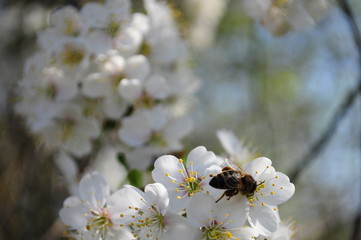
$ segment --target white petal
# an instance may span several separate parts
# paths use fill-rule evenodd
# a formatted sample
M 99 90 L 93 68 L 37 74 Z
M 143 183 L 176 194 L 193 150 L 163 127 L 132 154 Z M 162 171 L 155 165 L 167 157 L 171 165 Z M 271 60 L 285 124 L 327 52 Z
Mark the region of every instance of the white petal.
M 151 205 L 156 204 L 157 207 L 162 215 L 165 215 L 166 212 L 169 204 L 169 200 L 168 193 L 166 189 L 162 184 L 158 183 L 153 183 L 155 184 L 150 184 L 146 185 L 145 190 L 145 196 L 144 196 L 147 202 Z
M 169 140 L 174 139 L 180 139 L 184 137 L 190 133 L 193 127 L 193 123 L 191 119 L 189 117 L 183 116 L 185 117 L 180 117 L 171 119 L 165 127 L 163 131 L 164 138 Z
M 266 181 L 273 178 L 275 175 L 275 171 L 273 167 L 271 166 L 273 162 L 269 159 L 264 157 L 260 157 L 253 160 L 247 164 L 245 165 L 244 170 L 248 173 L 257 181 Z
M 59 215 L 64 224 L 65 224 L 75 229 L 77 229 L 83 227 L 87 224 L 87 219 L 84 215 L 84 213 L 87 213 L 87 210 L 81 202 L 77 197 L 68 197 L 64 202 L 64 207 L 60 210 Z
M 267 205 L 263 206 L 260 204 L 255 204 L 255 206 L 250 208 L 249 218 L 248 219 L 250 224 L 259 234 L 264 236 L 268 236 L 273 232 L 274 232 L 278 229 L 279 223 L 279 219 L 277 211 L 272 207 L 268 206 Z
M 272 3 L 272 1 L 268 0 L 245 0 L 243 1 L 244 9 L 248 11 L 246 12 L 250 17 L 258 19 L 265 15 L 267 11 L 270 7 Z
M 148 125 L 145 114 L 143 111 L 139 111 L 141 112 L 136 113 L 130 117 L 124 118 L 122 127 L 119 129 L 118 134 L 119 138 L 125 143 L 130 146 L 134 147 L 138 147 L 142 146 L 145 142 L 147 142 L 150 136 L 152 130 Z
M 112 45 L 111 38 L 105 33 L 106 32 L 93 30 L 86 36 L 86 40 L 88 45 L 91 52 L 95 54 L 100 54 L 106 52 L 112 48 Z
M 170 94 L 171 93 L 171 89 L 166 79 L 163 77 L 155 75 L 152 75 L 154 76 L 149 77 L 145 83 L 145 87 L 148 94 L 154 98 L 157 99 L 163 100 L 167 98 Z
M 244 240 L 254 240 L 258 235 L 258 234 L 253 228 L 246 226 L 243 227 L 229 230 L 235 239 L 236 238 Z
M 171 211 L 173 213 L 178 213 L 184 210 L 188 205 L 190 198 L 187 194 L 189 193 L 185 192 L 180 192 L 175 191 L 175 188 L 171 189 L 168 189 L 170 203 L 169 201 L 169 211 Z M 178 199 L 179 196 L 181 196 L 181 199 Z
M 138 49 L 143 39 L 142 34 L 137 30 L 133 28 L 127 28 L 115 38 L 115 46 L 123 55 L 128 56 L 133 55 Z
M 79 194 L 81 199 L 86 201 L 94 207 L 103 207 L 109 195 L 109 187 L 105 180 L 99 173 L 95 172 L 89 174 L 87 174 L 82 178 L 79 184 Z
M 139 98 L 141 96 L 142 92 L 142 83 L 140 80 L 136 79 L 122 79 L 118 87 L 118 91 L 121 96 L 127 100 L 127 101 L 132 102 Z
M 265 182 L 265 188 L 260 189 L 260 190 L 257 194 L 259 201 L 263 202 L 269 205 L 274 206 L 284 203 L 292 197 L 295 191 L 295 187 L 294 184 L 290 183 L 290 181 L 288 177 L 284 174 L 280 172 L 276 172 L 276 177 L 272 179 L 269 181 Z
M 90 139 L 87 138 L 83 136 L 80 136 L 75 134 L 70 137 L 67 138 L 66 141 L 61 144 L 62 149 L 71 153 L 78 157 L 81 157 L 89 153 L 91 149 L 91 146 Z
M 119 189 L 120 184 L 125 180 L 127 176 L 127 172 L 125 168 L 122 164 L 120 164 L 118 159 L 117 156 L 118 151 L 115 149 L 109 146 L 102 148 L 97 155 L 94 163 L 93 166 L 94 169 L 104 176 L 112 191 Z
M 210 166 L 218 163 L 218 159 L 217 161 L 215 154 L 213 152 L 209 151 L 203 146 L 199 146 L 191 151 L 188 156 L 187 161 L 187 168 L 191 169 L 191 167 L 190 163 L 193 162 L 193 166 L 192 167 L 193 171 L 197 171 L 200 175 L 204 172 L 206 168 L 210 167 Z
M 99 122 L 95 119 L 81 119 L 83 120 L 79 120 L 78 125 L 76 129 L 76 134 L 79 136 L 83 136 L 89 138 L 95 138 L 99 136 L 100 134 L 100 126 Z
M 192 224 L 193 226 L 201 228 L 203 226 L 209 226 L 210 222 L 207 220 L 210 219 L 213 221 L 217 213 L 217 206 L 214 198 L 207 194 L 200 193 L 195 195 L 191 198 L 190 198 L 188 206 L 186 207 L 187 217 Z
M 103 17 L 107 15 L 106 10 L 103 5 L 93 2 L 89 2 L 91 3 L 86 3 L 81 9 L 80 14 L 82 19 L 89 29 L 90 28 L 102 28 L 106 27 L 107 23 L 107 18 Z
M 138 211 L 133 208 L 138 208 L 140 209 L 145 207 L 145 203 L 141 200 L 145 194 L 131 186 L 128 185 L 113 193 L 109 198 L 107 202 L 107 207 L 111 215 L 111 219 L 113 223 L 120 224 L 126 224 L 133 221 L 131 217 L 133 215 L 137 215 Z
M 137 29 L 138 30 L 143 34 L 145 34 L 149 31 L 150 25 L 148 16 L 144 14 L 140 13 L 135 13 L 131 16 L 133 17 L 130 26 Z
M 145 56 L 141 55 L 134 55 L 136 56 L 132 56 L 127 59 L 125 67 L 125 74 L 128 78 L 132 78 L 143 79 L 149 74 L 150 70 L 150 66 L 148 60 Z
M 99 54 L 96 60 L 101 71 L 107 74 L 108 75 L 119 75 L 123 74 L 124 69 L 125 65 L 125 61 L 123 57 L 115 50 L 112 50 L 107 52 L 107 54 Z
M 164 220 L 166 223 L 166 227 L 165 232 L 161 235 L 160 240 L 186 240 L 184 239 L 190 240 L 199 239 L 197 237 L 199 233 L 199 229 L 197 229 L 190 224 L 187 220 L 187 219 L 178 215 L 170 213 L 169 213 L 165 216 Z
M 86 77 L 82 83 L 82 93 L 86 96 L 92 98 L 98 98 L 106 95 L 107 93 L 110 89 L 110 83 L 108 78 L 104 75 L 100 73 L 93 73 Z
M 136 169 L 144 171 L 148 168 L 154 159 L 155 156 L 157 155 L 152 147 L 140 147 L 126 153 L 126 158 L 130 168 L 132 169 Z
M 150 127 L 154 130 L 158 131 L 164 127 L 168 120 L 167 112 L 165 108 L 161 106 L 157 106 L 146 112 L 146 120 Z
M 119 120 L 117 119 L 125 112 L 127 108 L 127 104 L 125 100 L 120 98 L 119 94 L 114 94 L 110 93 L 105 99 L 104 101 L 103 110 L 107 118 Z
M 71 35 L 76 34 L 80 30 L 81 24 L 77 9 L 75 7 L 71 6 L 64 6 L 52 12 L 49 18 L 50 25 L 56 29 L 60 32 L 65 35 Z
M 249 212 L 249 207 L 247 198 L 239 194 L 235 196 L 234 196 L 228 200 L 227 200 L 226 196 L 220 201 L 218 203 L 218 216 L 219 220 L 222 220 L 227 215 L 229 215 L 227 219 L 231 220 L 233 222 L 228 222 L 226 226 L 228 228 L 235 228 L 242 227 L 245 223 L 247 219 Z
M 156 160 L 154 164 L 154 168 L 152 172 L 152 176 L 155 182 L 157 182 L 161 183 L 168 188 L 176 188 L 178 185 L 178 183 L 171 183 L 170 181 L 173 179 L 177 179 L 178 181 L 182 181 L 184 177 L 182 173 L 181 174 L 180 169 L 184 169 L 181 162 L 179 162 L 179 159 L 171 155 L 165 155 L 160 157 Z
M 73 158 L 72 158 L 67 154 L 65 152 L 60 152 L 56 157 L 55 159 L 55 163 L 58 168 L 63 175 L 68 181 L 72 181 L 76 178 L 78 170 L 78 168 Z
M 223 129 L 221 130 L 217 130 L 216 134 L 221 144 L 224 149 L 229 155 L 233 155 L 237 153 L 237 146 L 239 142 L 239 139 L 235 136 L 233 132 Z
M 108 11 L 109 11 L 109 15 L 111 15 L 114 20 L 118 22 L 123 21 L 128 19 L 128 16 L 131 9 L 131 1 L 129 0 L 107 0 L 105 3 L 106 6 Z

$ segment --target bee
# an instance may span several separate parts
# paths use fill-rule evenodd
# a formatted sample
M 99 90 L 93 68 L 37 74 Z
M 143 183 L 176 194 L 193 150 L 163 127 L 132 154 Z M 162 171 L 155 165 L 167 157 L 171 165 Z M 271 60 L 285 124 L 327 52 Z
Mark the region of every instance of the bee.
M 212 187 L 219 189 L 225 189 L 225 191 L 222 195 L 216 202 L 220 201 L 224 196 L 228 196 L 228 200 L 232 197 L 240 193 L 240 194 L 248 197 L 253 195 L 259 185 L 263 183 L 258 184 L 251 175 L 247 173 L 234 163 L 232 165 L 236 165 L 235 169 L 228 166 L 223 168 L 221 173 L 218 174 L 211 179 L 209 183 Z

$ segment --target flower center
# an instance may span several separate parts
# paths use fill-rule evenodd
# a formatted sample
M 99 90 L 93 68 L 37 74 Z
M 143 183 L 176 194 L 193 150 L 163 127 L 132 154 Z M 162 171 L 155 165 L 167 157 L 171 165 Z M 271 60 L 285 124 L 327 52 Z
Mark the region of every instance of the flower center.
M 102 209 L 102 212 L 100 213 L 94 212 L 96 211 L 91 211 L 91 215 L 94 217 L 89 220 L 87 226 L 86 224 L 86 229 L 89 231 L 94 231 L 94 233 L 100 235 L 100 239 L 104 239 L 108 232 L 108 228 L 111 227 L 112 227 L 113 224 L 110 219 L 108 214 L 107 213 L 106 209 Z
M 163 137 L 161 133 L 155 132 L 154 131 L 151 135 L 150 140 L 149 138 L 149 143 L 152 144 L 159 146 L 165 147 L 166 145 L 167 147 L 167 144 Z
M 220 225 L 215 221 L 213 221 L 210 226 L 204 227 L 202 227 L 203 238 L 201 239 L 206 240 L 211 240 L 218 239 L 222 240 L 233 239 L 233 235 L 228 231 Z
M 84 57 L 84 53 L 82 50 L 75 48 L 75 47 L 68 44 L 69 45 L 66 45 L 64 50 L 61 55 L 62 62 L 63 64 L 71 67 L 77 65 L 81 62 Z
M 77 29 L 75 29 L 74 22 L 70 19 L 65 19 L 65 28 L 63 33 L 66 35 L 72 36 L 76 36 L 78 33 Z
M 76 123 L 74 119 L 69 117 L 69 118 L 62 119 L 58 119 L 61 130 L 62 128 L 62 133 L 61 140 L 63 143 L 67 141 L 67 140 L 73 133 L 73 131 L 75 127 Z
M 287 6 L 289 2 L 289 0 L 274 0 L 273 4 L 272 5 L 272 6 L 280 8 L 284 8 L 287 7 Z
M 155 203 L 147 208 L 147 210 L 139 210 L 138 208 L 129 206 L 130 209 L 133 209 L 137 211 L 136 213 L 137 214 L 130 216 L 136 220 L 128 225 L 130 226 L 130 227 L 133 231 L 133 236 L 138 239 L 149 238 L 156 239 L 157 235 L 153 237 L 154 234 L 159 234 L 165 231 L 166 226 L 165 225 L 165 221 L 164 217 L 160 212 Z
M 149 56 L 151 53 L 151 47 L 147 42 L 143 41 L 139 48 L 139 54 L 141 54 L 145 56 Z
M 168 173 L 165 174 L 170 180 L 171 183 L 177 184 L 177 188 L 176 186 L 175 191 L 180 193 L 180 196 L 177 196 L 177 199 L 180 199 L 184 197 L 190 197 L 199 192 L 204 191 L 202 183 L 203 179 L 205 179 L 205 176 L 200 176 L 197 171 L 193 171 L 193 162 L 189 162 L 189 168 L 186 169 L 184 165 L 183 164 L 183 160 L 179 158 L 179 165 L 180 169 L 178 171 L 183 175 L 182 179 L 177 179 L 173 177 Z
M 115 37 L 119 32 L 121 28 L 120 27 L 119 23 L 116 21 L 114 20 L 110 20 L 112 21 L 108 24 L 107 28 L 107 32 L 111 37 Z
M 203 191 L 202 181 L 204 178 L 203 176 L 201 177 L 200 178 L 197 171 L 193 171 L 193 162 L 190 162 L 189 164 L 191 169 L 189 170 L 190 169 L 185 170 L 185 173 L 184 172 L 181 168 L 180 172 L 185 174 L 184 183 L 179 183 L 179 187 L 177 188 L 181 191 L 185 191 L 186 192 L 188 196 L 192 196 L 197 193 Z

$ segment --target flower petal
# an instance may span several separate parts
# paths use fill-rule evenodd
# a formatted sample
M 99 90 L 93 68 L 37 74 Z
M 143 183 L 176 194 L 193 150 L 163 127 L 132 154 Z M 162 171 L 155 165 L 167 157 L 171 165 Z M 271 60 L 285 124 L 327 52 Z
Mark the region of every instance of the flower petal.
M 260 189 L 260 190 L 257 194 L 258 200 L 272 206 L 276 206 L 285 202 L 290 199 L 293 195 L 295 191 L 295 187 L 294 184 L 290 183 L 289 177 L 280 172 L 276 172 L 276 177 L 266 182 L 265 183 L 265 188 Z
M 202 226 L 206 226 L 210 225 L 210 222 L 214 220 L 216 215 L 217 210 L 217 206 L 213 197 L 207 194 L 199 193 L 201 194 L 197 194 L 191 198 L 190 197 L 189 203 L 186 209 L 187 215 L 188 220 L 193 224 L 193 226 L 201 228 Z
M 262 206 L 261 204 L 256 204 L 255 206 L 250 208 L 250 211 L 248 220 L 250 224 L 259 234 L 264 236 L 268 236 L 273 232 L 274 232 L 278 229 L 279 223 L 279 219 L 277 210 L 274 208 L 266 205 Z
M 273 167 L 271 166 L 273 162 L 269 159 L 264 157 L 260 157 L 253 160 L 247 164 L 245 165 L 244 170 L 248 173 L 257 181 L 266 181 L 274 177 L 275 175 L 275 171 Z
M 165 215 L 166 212 L 169 204 L 169 199 L 167 190 L 162 184 L 158 183 L 153 183 L 155 184 L 150 184 L 146 185 L 145 190 L 145 201 L 151 205 L 156 205 L 162 215 Z
M 184 175 L 179 171 L 184 168 L 182 166 L 183 163 L 179 161 L 179 159 L 171 155 L 165 155 L 160 157 L 155 161 L 154 165 L 154 169 L 152 172 L 152 176 L 155 182 L 157 182 L 162 183 L 165 187 L 170 188 L 175 188 L 178 186 L 177 182 L 171 182 L 171 180 L 176 179 L 182 182 L 183 182 Z
M 244 240 L 254 240 L 258 235 L 258 234 L 253 228 L 246 226 L 243 227 L 235 229 L 231 229 L 230 231 L 234 238 L 236 238 Z
M 97 208 L 103 207 L 109 195 L 109 187 L 104 178 L 97 172 L 93 172 L 93 173 L 86 174 L 81 180 L 79 184 L 79 194 L 81 199 L 87 201 L 92 207 Z
M 221 144 L 224 149 L 229 155 L 233 155 L 237 153 L 238 143 L 239 145 L 239 139 L 235 136 L 233 132 L 223 129 L 221 130 L 217 130 L 216 134 Z
M 87 210 L 81 202 L 79 198 L 72 196 L 73 197 L 68 197 L 64 202 L 64 207 L 60 210 L 59 215 L 62 221 L 67 225 L 74 229 L 77 229 L 83 227 L 87 224 L 87 219 L 84 214 L 88 212 Z
M 165 233 L 161 235 L 160 240 L 179 240 L 190 239 L 188 240 L 196 239 L 200 239 L 200 238 L 196 236 L 200 233 L 199 229 L 197 229 L 190 224 L 187 220 L 187 219 L 178 215 L 170 213 L 167 213 L 165 217 L 166 228 Z
M 144 197 L 144 193 L 140 191 L 140 190 L 128 185 L 125 186 L 125 187 L 113 193 L 109 198 L 107 202 L 107 207 L 110 213 L 110 217 L 112 221 L 117 224 L 126 224 L 135 220 L 131 216 L 137 215 L 139 213 L 135 209 L 136 207 L 140 209 L 146 207 L 144 201 L 140 200 Z
M 218 161 L 214 153 L 210 151 L 206 151 L 208 150 L 203 146 L 199 146 L 191 151 L 188 156 L 187 161 L 187 167 L 188 169 L 192 169 L 192 171 L 197 171 L 200 175 L 204 172 L 206 168 L 210 167 L 210 166 L 218 163 Z
M 125 75 L 129 78 L 134 78 L 142 80 L 143 79 L 149 74 L 150 70 L 150 68 L 148 60 L 144 55 L 134 55 L 136 56 L 132 56 L 127 59 L 125 67 Z
M 231 220 L 231 221 L 227 223 L 226 227 L 229 228 L 235 228 L 242 227 L 245 223 L 247 219 L 249 212 L 249 206 L 247 202 L 247 198 L 239 194 L 235 196 L 234 196 L 228 200 L 227 201 L 226 197 L 221 200 L 217 205 L 218 205 L 218 214 L 217 214 L 221 221 L 226 217 L 224 216 L 228 216 L 227 219 Z
M 118 86 L 118 91 L 121 96 L 127 100 L 127 101 L 132 102 L 139 98 L 141 96 L 142 92 L 142 84 L 140 80 L 136 79 L 122 79 L 122 80 Z

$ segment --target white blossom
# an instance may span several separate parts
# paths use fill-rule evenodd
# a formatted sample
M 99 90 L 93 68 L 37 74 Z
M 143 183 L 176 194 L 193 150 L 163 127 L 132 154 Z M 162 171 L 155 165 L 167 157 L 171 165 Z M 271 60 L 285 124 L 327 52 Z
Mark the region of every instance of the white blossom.
M 280 220 L 278 210 L 278 205 L 283 203 L 290 199 L 294 195 L 295 188 L 286 175 L 280 172 L 276 172 L 272 166 L 272 160 L 262 157 L 253 160 L 244 166 L 244 171 L 252 176 L 257 183 L 257 187 L 254 193 L 243 196 L 242 202 L 247 200 L 250 207 L 249 211 L 248 222 L 260 235 L 267 236 L 278 229 Z M 223 202 L 228 200 L 222 199 Z
M 80 32 L 82 23 L 80 17 L 76 8 L 72 6 L 66 6 L 55 10 L 50 16 L 50 24 L 55 30 L 64 35 L 75 36 L 79 34 Z
M 240 200 L 233 197 L 229 202 L 216 203 L 214 198 L 207 194 L 198 194 L 192 198 L 191 198 L 186 210 L 187 214 L 187 217 L 192 224 L 199 229 L 201 236 L 199 239 L 210 240 L 216 239 L 223 240 L 239 239 L 246 240 L 252 240 L 259 235 L 250 227 L 245 226 L 247 207 L 245 201 L 242 207 L 240 206 L 234 209 L 234 203 Z
M 129 231 L 120 227 L 113 223 L 116 211 L 118 206 L 114 201 L 120 197 L 115 193 L 110 195 L 109 187 L 103 177 L 98 172 L 94 172 L 84 176 L 79 183 L 79 196 L 71 196 L 64 201 L 64 206 L 59 213 L 61 219 L 68 227 L 72 233 L 75 229 L 79 239 L 107 240 L 114 239 L 132 239 Z
M 216 132 L 218 139 L 220 142 L 223 148 L 226 152 L 230 159 L 237 163 L 237 164 L 242 165 L 251 160 L 255 158 L 256 154 L 249 149 L 244 143 L 235 136 L 233 132 L 229 131 L 222 129 L 224 130 L 219 130 Z
M 100 127 L 98 122 L 94 119 L 88 119 L 83 116 L 79 107 L 75 105 L 71 106 L 68 105 L 63 107 L 59 112 L 57 112 L 53 119 L 48 126 L 44 127 L 39 131 L 39 135 L 43 138 L 44 144 L 50 148 L 58 147 L 77 156 L 82 156 L 90 152 L 91 148 L 91 140 L 99 136 L 100 132 Z
M 162 183 L 167 189 L 169 193 L 170 203 L 172 211 L 177 212 L 186 208 L 190 198 L 202 192 L 217 195 L 221 194 L 221 191 L 213 188 L 208 185 L 212 175 L 221 171 L 220 162 L 216 157 L 214 153 L 201 146 L 194 149 L 190 152 L 185 163 L 182 160 L 170 155 L 165 155 L 158 158 L 154 164 L 154 169 L 152 172 L 152 176 L 155 182 Z
M 116 199 L 117 211 L 114 218 L 114 222 L 126 229 L 131 228 L 135 239 L 157 239 L 161 240 L 174 239 L 194 239 L 195 233 L 195 229 L 188 223 L 186 219 L 178 215 L 169 212 L 169 202 L 168 193 L 165 187 L 159 183 L 155 183 L 153 184 L 148 184 L 143 192 L 133 187 L 128 185 L 116 192 L 118 198 Z

